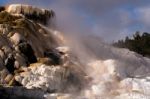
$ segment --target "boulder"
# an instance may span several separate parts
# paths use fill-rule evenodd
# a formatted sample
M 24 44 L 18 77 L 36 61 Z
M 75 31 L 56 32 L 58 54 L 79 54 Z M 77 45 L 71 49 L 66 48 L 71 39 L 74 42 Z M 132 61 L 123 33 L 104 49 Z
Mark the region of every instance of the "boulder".
M 25 87 L 28 89 L 40 88 L 41 89 L 47 91 L 51 91 L 49 92 L 53 91 L 58 90 L 56 91 L 61 90 L 62 90 L 64 85 L 63 85 L 65 81 L 65 76 L 64 78 L 65 72 L 65 68 L 58 66 L 47 66 L 43 64 L 42 65 L 38 64 L 35 64 L 40 66 L 34 66 L 26 72 L 22 73 L 18 75 L 16 75 L 15 80 L 19 82 Z

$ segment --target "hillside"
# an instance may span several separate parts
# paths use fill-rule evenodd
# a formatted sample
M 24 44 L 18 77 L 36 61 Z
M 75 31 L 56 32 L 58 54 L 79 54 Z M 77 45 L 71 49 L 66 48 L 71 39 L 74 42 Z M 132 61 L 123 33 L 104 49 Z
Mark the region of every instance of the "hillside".
M 145 32 L 141 34 L 140 32 L 136 32 L 133 36 L 134 37 L 128 37 L 128 36 L 124 39 L 126 40 L 120 40 L 113 44 L 114 46 L 122 48 L 127 48 L 132 51 L 134 51 L 144 56 L 149 57 L 150 57 L 150 42 L 149 44 L 150 40 L 150 34 L 146 32 Z

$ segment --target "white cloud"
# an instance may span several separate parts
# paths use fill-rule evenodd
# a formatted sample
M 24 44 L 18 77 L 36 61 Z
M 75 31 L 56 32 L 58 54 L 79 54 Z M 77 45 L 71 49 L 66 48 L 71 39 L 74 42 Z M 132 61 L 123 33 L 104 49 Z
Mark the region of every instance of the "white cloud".
M 139 20 L 145 24 L 150 26 L 150 7 L 144 7 L 137 9 L 137 11 L 139 15 Z

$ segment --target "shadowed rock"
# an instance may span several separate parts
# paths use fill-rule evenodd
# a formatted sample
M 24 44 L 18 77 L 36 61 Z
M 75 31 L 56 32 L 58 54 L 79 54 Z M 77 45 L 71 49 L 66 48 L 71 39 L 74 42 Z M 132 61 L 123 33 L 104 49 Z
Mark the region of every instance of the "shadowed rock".
M 43 91 L 36 89 L 32 90 L 34 89 L 31 90 L 30 88 L 30 90 L 23 87 L 0 87 L 0 98 L 3 99 L 44 99 L 43 95 L 44 97 L 44 91 Z
M 5 10 L 5 7 L 1 6 L 0 7 L 0 12 Z
M 48 50 L 50 51 L 46 51 L 44 52 L 44 56 L 50 58 L 52 61 L 54 65 L 58 65 L 61 64 L 61 57 L 60 59 L 61 56 L 57 50 Z
M 11 54 L 10 53 L 5 61 L 5 66 L 9 72 L 9 73 L 13 74 L 15 69 L 14 65 L 15 59 L 13 55 Z
M 18 46 L 20 51 L 20 52 L 24 54 L 24 57 L 25 55 L 27 59 L 30 65 L 31 62 L 32 63 L 38 62 L 37 61 L 37 60 L 33 50 L 31 46 L 31 45 L 26 42 L 20 42 Z

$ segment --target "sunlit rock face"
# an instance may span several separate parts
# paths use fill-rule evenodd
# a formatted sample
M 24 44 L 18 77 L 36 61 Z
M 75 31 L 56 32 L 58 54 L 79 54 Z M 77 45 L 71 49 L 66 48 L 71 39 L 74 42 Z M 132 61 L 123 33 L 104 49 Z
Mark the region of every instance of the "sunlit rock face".
M 55 13 L 51 10 L 42 9 L 28 5 L 16 4 L 11 4 L 13 5 L 9 5 L 6 9 L 7 12 L 17 16 L 18 14 L 18 16 L 21 15 L 27 18 L 41 23 L 46 24 L 47 24 L 47 22 L 51 19 L 49 18 L 53 18 L 55 15 Z
M 62 40 L 59 39 L 60 35 L 55 33 L 56 31 L 47 28 L 41 24 L 40 24 L 43 20 L 38 19 L 38 18 L 41 14 L 43 19 L 44 15 L 47 22 L 51 17 L 49 14 L 52 13 L 48 11 L 43 9 L 37 8 L 27 5 L 21 5 L 17 4 L 19 5 L 11 5 L 7 7 L 0 12 L 0 68 L 1 70 L 6 69 L 6 73 L 0 73 L 1 84 L 8 84 L 12 79 L 13 81 L 13 77 L 10 77 L 9 74 L 14 75 L 16 70 L 17 70 L 23 67 L 28 67 L 31 63 L 35 63 L 39 60 L 37 59 L 45 57 L 44 53 L 50 51 L 58 46 L 63 44 L 63 40 L 61 39 Z M 26 16 L 27 15 L 35 16 L 35 19 L 42 21 L 40 23 L 31 19 Z M 11 79 L 8 80 L 10 81 L 5 81 L 6 77 Z M 16 14 L 23 14 L 18 16 Z
M 52 63 L 45 63 L 45 61 L 50 61 L 44 58 L 38 59 L 41 60 L 36 63 L 30 64 L 31 65 L 27 68 L 25 68 L 24 72 L 23 72 L 18 75 L 18 73 L 15 77 L 15 80 L 22 84 L 22 85 L 28 89 L 42 89 L 43 91 L 50 92 L 71 92 L 82 91 L 80 90 L 86 86 L 85 82 L 86 83 L 88 83 L 88 80 L 84 77 L 86 77 L 85 71 L 84 73 L 79 67 L 80 65 L 75 64 L 75 63 L 72 59 L 69 53 L 70 51 L 68 47 L 64 46 L 61 46 L 56 48 L 56 49 L 61 55 L 59 56 L 60 60 L 60 62 L 56 64 Z M 52 55 L 52 57 L 57 59 L 56 56 L 53 56 L 52 53 L 48 53 L 48 55 Z M 57 53 L 58 52 L 53 53 L 56 55 Z
M 60 66 L 47 66 L 43 64 L 35 64 L 40 66 L 38 66 L 32 67 L 31 70 L 30 70 L 19 75 L 14 78 L 19 82 L 21 82 L 22 85 L 29 89 L 39 88 L 46 91 L 54 91 L 58 90 L 63 89 L 62 87 L 64 86 L 65 80 L 68 78 L 65 78 L 69 75 L 67 74 L 66 73 L 66 69 Z

